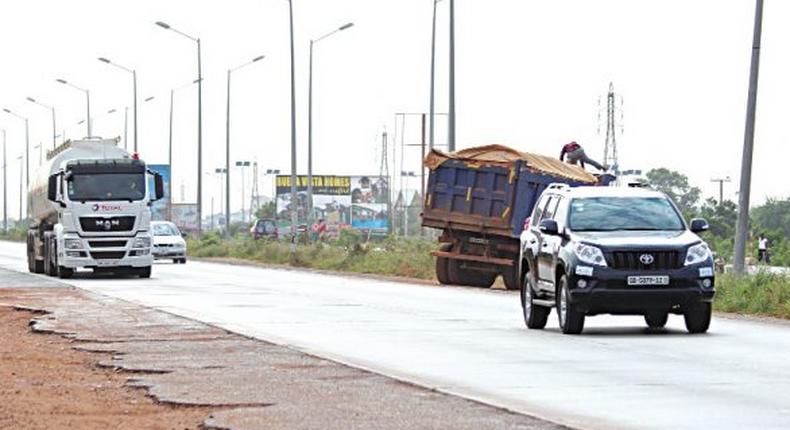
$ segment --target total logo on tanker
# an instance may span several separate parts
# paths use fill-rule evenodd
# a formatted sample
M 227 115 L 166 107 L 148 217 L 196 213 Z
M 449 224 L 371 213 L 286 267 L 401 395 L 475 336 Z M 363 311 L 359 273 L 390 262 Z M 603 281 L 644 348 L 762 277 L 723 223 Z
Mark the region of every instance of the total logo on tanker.
M 96 204 L 95 204 L 91 207 L 94 212 L 101 211 L 109 211 L 107 212 L 116 211 L 121 211 L 123 208 L 119 205 Z

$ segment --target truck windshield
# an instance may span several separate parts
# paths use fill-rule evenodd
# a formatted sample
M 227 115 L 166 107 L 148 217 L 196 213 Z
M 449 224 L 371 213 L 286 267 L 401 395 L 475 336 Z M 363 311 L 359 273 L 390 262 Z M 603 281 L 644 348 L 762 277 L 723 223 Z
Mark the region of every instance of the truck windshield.
M 121 201 L 126 200 L 130 201 L 141 200 L 145 197 L 146 188 L 145 183 L 145 175 L 141 173 L 102 173 L 100 174 L 74 174 L 67 180 L 68 194 L 70 200 L 75 201 Z
M 607 231 L 630 230 L 640 231 L 661 230 L 684 230 L 684 225 L 682 219 L 668 199 L 661 197 L 591 197 L 573 199 L 570 205 L 569 226 L 572 231 Z

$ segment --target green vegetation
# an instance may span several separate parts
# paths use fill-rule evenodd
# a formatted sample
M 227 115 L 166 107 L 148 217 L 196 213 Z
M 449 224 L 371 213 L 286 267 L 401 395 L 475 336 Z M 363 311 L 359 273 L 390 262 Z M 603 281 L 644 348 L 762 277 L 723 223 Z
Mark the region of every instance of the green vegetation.
M 17 228 L 12 228 L 7 231 L 0 229 L 0 240 L 23 242 L 26 240 L 27 229 Z
M 397 238 L 391 237 L 381 241 L 365 243 L 362 234 L 353 230 L 343 230 L 337 240 L 333 241 L 299 245 L 295 257 L 291 257 L 289 243 L 284 241 L 266 240 L 253 240 L 249 238 L 235 238 L 226 243 L 217 233 L 206 233 L 201 240 L 190 240 L 188 245 L 189 255 L 197 257 L 240 259 L 272 264 L 314 269 L 426 279 L 434 279 L 434 262 L 430 252 L 436 247 L 436 243 L 417 238 Z
M 646 182 L 655 188 L 664 192 L 676 202 L 687 219 L 698 217 L 706 218 L 710 225 L 710 230 L 702 235 L 721 259 L 727 263 L 731 262 L 734 246 L 735 226 L 737 219 L 737 204 L 731 201 L 718 202 L 712 198 L 700 203 L 700 188 L 690 186 L 687 176 L 675 171 L 662 168 L 649 171 L 646 175 Z M 753 263 L 757 263 L 757 239 L 760 234 L 764 234 L 769 241 L 770 264 L 776 266 L 790 266 L 790 198 L 782 200 L 770 199 L 760 206 L 751 208 L 750 221 L 749 242 L 747 246 L 747 255 Z
M 714 304 L 716 310 L 743 314 L 760 315 L 790 319 L 790 276 L 773 274 L 762 271 L 755 275 L 740 277 L 727 274 L 718 276 L 716 282 L 717 293 Z

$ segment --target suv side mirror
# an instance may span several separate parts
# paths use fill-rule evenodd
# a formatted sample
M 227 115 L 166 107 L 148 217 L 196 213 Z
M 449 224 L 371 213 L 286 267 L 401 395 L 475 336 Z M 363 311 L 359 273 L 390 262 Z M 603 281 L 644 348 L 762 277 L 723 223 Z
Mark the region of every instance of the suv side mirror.
M 696 218 L 691 220 L 690 226 L 690 230 L 694 233 L 699 233 L 707 231 L 709 228 L 709 223 L 704 219 L 700 218 Z
M 545 219 L 540 222 L 539 227 L 539 231 L 544 234 L 549 235 L 555 236 L 559 235 L 559 230 L 558 225 L 556 221 L 551 219 Z
M 155 196 L 155 200 L 161 200 L 164 196 L 164 185 L 162 176 L 158 173 L 154 174 Z

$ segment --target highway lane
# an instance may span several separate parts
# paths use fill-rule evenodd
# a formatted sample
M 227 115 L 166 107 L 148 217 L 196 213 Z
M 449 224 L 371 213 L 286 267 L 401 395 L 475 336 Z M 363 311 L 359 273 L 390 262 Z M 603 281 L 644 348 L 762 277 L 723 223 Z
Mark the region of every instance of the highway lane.
M 151 280 L 73 279 L 68 282 L 81 288 L 138 303 L 216 325 L 241 334 L 286 345 L 341 362 L 469 398 L 581 428 L 609 429 L 790 428 L 790 325 L 715 318 L 709 335 L 687 336 L 681 317 L 671 316 L 666 332 L 647 334 L 641 317 L 591 317 L 582 336 L 562 336 L 553 314 L 545 331 L 527 331 L 522 324 L 517 293 L 461 288 L 445 288 L 294 271 L 191 262 L 186 265 L 157 265 Z M 23 245 L 0 242 L 0 267 L 25 271 Z

